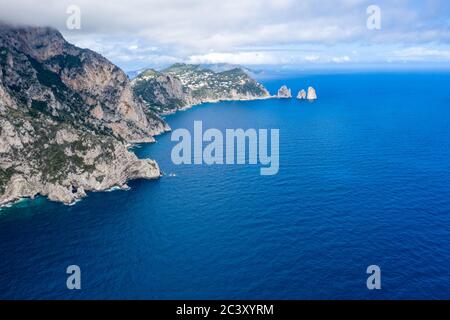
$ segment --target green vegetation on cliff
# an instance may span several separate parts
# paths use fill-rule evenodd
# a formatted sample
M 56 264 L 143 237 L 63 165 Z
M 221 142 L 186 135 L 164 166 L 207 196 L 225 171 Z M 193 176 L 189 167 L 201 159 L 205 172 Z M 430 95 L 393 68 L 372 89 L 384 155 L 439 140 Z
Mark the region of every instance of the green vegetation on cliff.
M 220 72 L 216 72 L 198 65 L 194 65 L 178 63 L 159 72 L 151 69 L 145 71 L 139 74 L 133 81 L 134 92 L 144 100 L 150 107 L 158 112 L 163 113 L 172 112 L 178 109 L 192 105 L 207 102 L 222 100 L 257 99 L 270 96 L 268 91 L 259 83 L 253 79 L 241 68 L 235 68 Z

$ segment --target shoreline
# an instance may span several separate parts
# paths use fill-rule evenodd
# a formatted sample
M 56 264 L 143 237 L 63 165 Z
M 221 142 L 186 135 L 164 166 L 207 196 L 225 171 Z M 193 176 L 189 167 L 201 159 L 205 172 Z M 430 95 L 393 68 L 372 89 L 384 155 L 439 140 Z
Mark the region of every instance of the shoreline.
M 239 101 L 252 101 L 274 99 L 280 98 L 275 95 L 270 95 L 260 97 L 245 97 L 234 99 L 216 99 L 195 104 L 185 106 L 166 113 L 159 113 L 161 117 L 167 116 L 175 114 L 179 111 L 183 112 L 198 106 L 210 103 L 214 104 L 222 102 Z M 66 203 L 49 199 L 48 196 L 38 193 L 34 195 L 26 197 L 27 196 L 12 199 L 0 204 L 0 210 L 13 207 L 28 200 L 33 201 L 39 197 L 43 197 L 49 201 L 53 202 L 60 203 L 66 206 L 73 206 L 83 200 L 88 195 L 75 199 L 71 203 Z M 127 180 L 123 185 L 116 185 L 103 189 L 99 189 L 83 190 L 87 192 L 102 192 L 125 191 L 131 190 L 127 183 L 129 181 L 138 180 L 139 178 Z M 164 130 L 151 137 L 155 140 L 151 142 L 127 143 L 124 145 L 128 151 L 136 155 L 133 148 L 138 148 L 142 145 L 151 144 L 158 142 L 155 138 L 171 131 L 170 126 L 168 130 Z M 147 179 L 150 180 L 155 180 L 161 178 L 164 174 L 160 169 L 160 176 L 153 179 Z M 144 160 L 148 158 L 144 158 L 139 160 Z
M 271 95 L 269 94 L 268 96 L 258 97 L 246 97 L 234 99 L 230 98 L 224 99 L 215 99 L 207 101 L 203 101 L 199 103 L 191 104 L 172 110 L 165 112 L 161 112 L 160 114 L 161 116 L 165 116 L 172 115 L 180 111 L 182 112 L 190 109 L 194 107 L 199 106 L 210 103 L 214 104 L 222 102 L 243 101 L 249 101 L 266 100 L 270 99 L 279 98 L 275 95 Z

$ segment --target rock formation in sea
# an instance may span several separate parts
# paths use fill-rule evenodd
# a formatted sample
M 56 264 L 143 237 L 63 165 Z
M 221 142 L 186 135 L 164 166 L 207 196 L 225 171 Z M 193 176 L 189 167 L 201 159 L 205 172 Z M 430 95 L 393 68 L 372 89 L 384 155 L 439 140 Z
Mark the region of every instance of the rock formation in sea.
M 34 197 L 40 193 L 52 200 L 70 203 L 84 196 L 87 190 L 105 190 L 115 186 L 123 186 L 128 179 L 143 178 L 158 178 L 161 174 L 158 166 L 153 160 L 140 160 L 128 148 L 129 143 L 153 142 L 153 136 L 170 129 L 168 125 L 139 98 L 134 93 L 130 82 L 124 72 L 100 55 L 90 50 L 82 49 L 68 43 L 56 29 L 33 27 L 16 27 L 0 24 L 0 205 L 26 197 Z
M 297 99 L 304 100 L 302 99 L 306 99 L 307 95 L 306 91 L 303 89 L 299 91 L 297 97 Z
M 160 114 L 168 114 L 201 103 L 231 100 L 252 100 L 269 98 L 270 94 L 262 85 L 250 77 L 244 69 L 239 67 L 224 71 L 216 72 L 200 65 L 178 63 L 159 72 L 151 69 L 141 72 L 132 82 L 135 94 L 141 97 L 147 104 L 150 108 Z
M 307 95 L 307 99 L 310 100 L 316 100 L 317 98 L 316 92 L 314 88 L 312 87 L 308 87 Z
M 285 85 L 284 85 L 278 90 L 277 97 L 278 98 L 290 98 L 292 97 L 291 90 Z

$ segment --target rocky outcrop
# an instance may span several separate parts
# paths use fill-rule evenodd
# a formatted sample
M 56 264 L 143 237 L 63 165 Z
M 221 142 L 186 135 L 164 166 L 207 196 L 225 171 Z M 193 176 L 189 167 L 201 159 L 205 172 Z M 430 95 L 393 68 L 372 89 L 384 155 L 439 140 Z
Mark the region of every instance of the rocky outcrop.
M 24 197 L 33 197 L 38 194 L 45 195 L 53 200 L 70 203 L 84 196 L 87 190 L 103 190 L 116 186 L 122 186 L 130 179 L 159 177 L 159 169 L 156 163 L 150 160 L 141 160 L 127 150 L 126 144 L 155 141 L 153 136 L 169 129 L 166 123 L 139 98 L 134 93 L 132 85 L 123 71 L 97 53 L 76 47 L 66 42 L 59 32 L 51 28 L 12 27 L 0 24 L 0 205 Z
M 287 86 L 283 85 L 278 91 L 277 96 L 275 97 L 280 98 L 292 98 L 291 89 L 290 90 Z
M 265 99 L 270 97 L 269 92 L 259 83 L 251 78 L 243 68 L 235 68 L 220 72 L 215 72 L 207 68 L 197 65 L 184 64 L 178 63 L 160 72 L 153 70 L 147 70 L 138 75 L 133 81 L 134 92 L 144 100 L 151 109 L 161 114 L 171 113 L 177 110 L 188 108 L 193 105 L 209 102 L 213 102 L 231 100 L 246 100 Z
M 153 160 L 140 160 L 125 148 L 123 144 L 113 142 L 108 146 L 114 150 L 106 150 L 98 145 L 93 149 L 89 149 L 83 152 L 73 151 L 73 147 L 65 147 L 64 154 L 68 159 L 64 162 L 69 166 L 74 166 L 77 162 L 84 162 L 83 166 L 78 166 L 78 170 L 64 172 L 65 168 L 61 166 L 63 173 L 56 172 L 57 168 L 50 168 L 51 172 L 37 170 L 33 163 L 22 164 L 22 169 L 10 175 L 9 181 L 3 188 L 3 192 L 0 198 L 0 204 L 16 201 L 24 197 L 33 198 L 37 195 L 47 196 L 50 200 L 62 202 L 68 204 L 86 196 L 86 191 L 95 190 L 106 190 L 116 186 L 123 187 L 128 180 L 137 178 L 156 179 L 161 175 L 158 165 Z M 106 151 L 112 158 L 101 155 Z
M 314 88 L 312 87 L 308 87 L 307 95 L 307 99 L 310 100 L 316 100 L 317 98 L 316 92 Z
M 303 89 L 299 91 L 297 97 L 297 99 L 303 100 L 306 99 L 307 95 L 306 91 Z

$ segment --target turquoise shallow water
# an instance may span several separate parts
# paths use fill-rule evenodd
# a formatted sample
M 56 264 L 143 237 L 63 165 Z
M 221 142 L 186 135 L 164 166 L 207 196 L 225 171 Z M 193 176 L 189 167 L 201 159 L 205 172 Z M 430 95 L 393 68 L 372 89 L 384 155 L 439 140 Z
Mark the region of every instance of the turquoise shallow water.
M 280 128 L 280 172 L 274 176 L 259 176 L 259 166 L 249 165 L 230 166 L 174 165 L 169 157 L 173 144 L 168 134 L 159 137 L 156 144 L 142 146 L 136 149 L 138 156 L 155 158 L 167 175 L 157 181 L 135 181 L 130 183 L 131 190 L 89 194 L 86 199 L 70 207 L 44 200 L 27 201 L 0 211 L 0 298 L 252 298 L 256 299 L 339 298 L 450 298 L 450 167 L 450 93 L 448 89 L 450 74 L 435 72 L 417 73 L 357 73 L 297 75 L 282 79 L 263 80 L 272 92 L 285 83 L 295 92 L 312 84 L 316 88 L 320 99 L 313 103 L 290 100 L 274 100 L 207 104 L 166 118 L 172 128 L 192 128 L 194 120 L 202 120 L 204 128 Z M 67 291 L 65 268 L 71 264 L 80 265 L 82 272 L 82 291 Z M 380 265 L 382 273 L 382 290 L 369 292 L 366 287 L 366 267 L 372 264 Z

